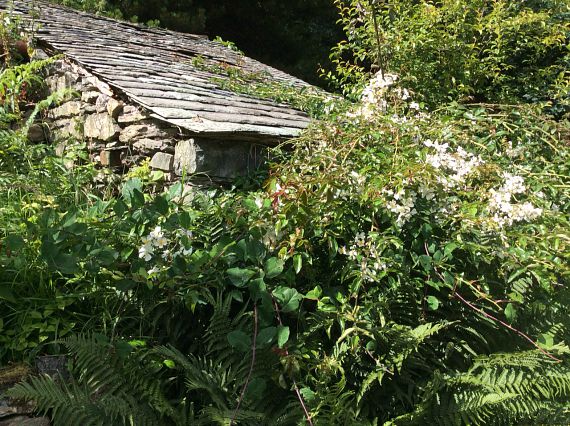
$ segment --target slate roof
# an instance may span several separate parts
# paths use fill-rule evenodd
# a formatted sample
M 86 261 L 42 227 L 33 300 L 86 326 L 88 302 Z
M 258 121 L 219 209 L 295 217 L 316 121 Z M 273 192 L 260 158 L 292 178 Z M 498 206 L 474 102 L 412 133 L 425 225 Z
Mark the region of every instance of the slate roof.
M 34 18 L 35 37 L 41 47 L 45 47 L 52 53 L 61 53 L 134 102 L 150 110 L 153 116 L 195 133 L 211 133 L 245 137 L 287 138 L 296 136 L 309 122 L 307 115 L 288 106 L 222 89 L 213 79 L 220 78 L 219 74 L 207 71 L 214 65 L 239 67 L 244 73 L 264 73 L 271 80 L 300 87 L 310 87 L 307 83 L 278 70 L 235 52 L 219 43 L 213 42 L 201 36 L 147 27 L 80 12 L 64 7 L 35 0 L 33 10 L 39 12 L 39 17 Z M 20 15 L 30 23 L 32 2 L 28 0 L 18 1 L 0 0 L 0 9 Z M 192 61 L 199 55 L 207 67 L 195 67 Z

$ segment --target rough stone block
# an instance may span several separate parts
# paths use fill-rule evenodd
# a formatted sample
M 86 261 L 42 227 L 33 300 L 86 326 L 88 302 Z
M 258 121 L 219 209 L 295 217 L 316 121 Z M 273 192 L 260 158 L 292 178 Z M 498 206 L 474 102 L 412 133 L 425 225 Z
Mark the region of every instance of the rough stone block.
M 174 155 L 161 152 L 156 152 L 151 160 L 150 165 L 152 168 L 169 172 L 173 170 L 174 159 Z
M 147 154 L 158 151 L 171 151 L 173 142 L 172 140 L 159 140 L 143 138 L 135 141 L 133 145 L 134 149 L 142 154 Z
M 145 122 L 145 123 L 129 125 L 121 131 L 119 138 L 121 142 L 131 142 L 138 139 L 165 139 L 177 132 L 173 129 L 163 129 L 153 122 Z
M 108 95 L 101 93 L 98 97 L 95 102 L 97 112 L 103 112 L 107 110 L 107 105 L 109 101 L 110 97 Z
M 174 172 L 178 175 L 183 175 L 184 173 L 191 174 L 196 173 L 204 161 L 203 157 L 203 153 L 200 147 L 196 145 L 193 139 L 179 141 L 175 146 L 174 163 Z
M 0 426 L 50 426 L 50 420 L 46 417 L 42 417 L 34 418 L 30 417 L 23 415 L 25 416 L 19 416 L 11 417 L 6 420 L 0 421 Z
M 236 141 L 226 142 L 204 139 L 191 139 L 178 142 L 175 149 L 174 166 L 174 171 L 177 175 L 188 174 L 203 173 L 213 177 L 229 179 L 245 175 L 259 167 L 264 160 L 264 147 L 245 142 L 240 142 Z
M 69 88 L 73 88 L 78 82 L 80 76 L 68 71 L 66 71 L 60 74 L 57 74 L 46 79 L 46 82 L 50 91 L 53 92 L 64 90 Z
M 94 103 L 101 94 L 100 92 L 93 90 L 91 91 L 86 91 L 82 92 L 81 97 L 82 102 Z
M 83 139 L 83 119 L 80 115 L 80 117 L 74 117 L 70 119 L 61 120 L 53 124 L 56 126 L 60 126 L 53 131 L 56 138 L 63 138 L 72 137 L 80 140 Z
M 102 166 L 111 167 L 117 167 L 122 165 L 121 152 L 120 150 L 104 150 L 100 152 L 99 159 Z
M 117 119 L 123 108 L 123 103 L 113 98 L 109 98 L 106 108 L 109 115 L 115 119 Z
M 118 120 L 119 123 L 132 123 L 140 121 L 148 118 L 149 116 L 147 113 L 134 106 L 130 105 L 125 105 L 123 109 L 122 114 L 119 115 Z
M 105 141 L 109 141 L 115 138 L 120 131 L 120 128 L 109 114 L 105 112 L 106 113 L 98 113 L 87 116 L 84 125 L 84 135 L 88 138 L 93 138 Z
M 69 101 L 53 109 L 49 113 L 49 117 L 54 118 L 60 118 L 67 117 L 76 116 L 81 114 L 81 101 Z
M 64 143 L 60 143 L 56 145 L 55 150 L 55 154 L 60 157 L 61 157 L 64 155 L 66 146 Z
M 41 142 L 48 141 L 50 136 L 49 129 L 45 124 L 35 123 L 30 126 L 27 136 L 29 141 L 33 143 L 37 143 Z

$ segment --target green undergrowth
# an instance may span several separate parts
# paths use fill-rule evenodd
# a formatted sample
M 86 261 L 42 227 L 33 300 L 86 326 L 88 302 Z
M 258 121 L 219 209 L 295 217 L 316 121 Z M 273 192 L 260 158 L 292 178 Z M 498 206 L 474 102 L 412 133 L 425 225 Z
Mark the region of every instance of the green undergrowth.
M 442 102 L 430 109 L 399 76 L 388 73 L 370 74 L 356 103 L 332 101 L 318 109 L 321 119 L 284 150 L 275 149 L 276 162 L 263 172 L 262 185 L 189 191 L 181 181 L 157 192 L 156 178 L 142 172 L 129 174 L 117 187 L 103 188 L 95 184 L 104 172 L 86 161 L 83 141 L 70 141 L 64 158 L 57 155 L 52 145 L 31 144 L 26 138 L 27 128 L 15 126 L 30 107 L 20 82 L 33 82 L 38 62 L 15 66 L 7 63 L 0 77 L 1 92 L 13 98 L 0 109 L 0 315 L 0 364 L 34 361 L 37 356 L 67 354 L 71 379 L 36 375 L 8 391 L 15 399 L 30 400 L 57 425 L 88 424 L 258 425 L 565 424 L 569 422 L 570 370 L 569 278 L 570 127 L 563 115 L 549 113 L 546 103 L 512 104 Z

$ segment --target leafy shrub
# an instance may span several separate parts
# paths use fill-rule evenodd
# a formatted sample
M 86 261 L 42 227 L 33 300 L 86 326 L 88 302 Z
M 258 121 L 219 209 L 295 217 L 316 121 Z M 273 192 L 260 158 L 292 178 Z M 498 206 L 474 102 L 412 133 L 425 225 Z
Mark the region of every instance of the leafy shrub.
M 340 20 L 348 39 L 338 44 L 332 54 L 337 67 L 336 72 L 327 74 L 339 84 L 359 82 L 373 68 L 400 75 L 404 84 L 420 95 L 424 101 L 434 104 L 459 99 L 490 102 L 542 101 L 551 100 L 568 106 L 568 20 L 570 5 L 567 0 L 522 2 L 500 1 L 412 1 L 365 2 L 348 0 L 336 0 L 341 16 Z
M 189 190 L 180 182 L 159 193 L 152 192 L 157 181 L 144 166 L 112 192 L 93 190 L 94 167 L 83 162 L 79 150 L 62 160 L 47 146 L 27 144 L 25 133 L 9 130 L 2 141 L 13 153 L 0 163 L 0 313 L 0 357 L 4 362 L 62 350 L 62 340 L 72 355 L 74 379 L 69 385 L 38 377 L 16 387 L 11 394 L 32 400 L 61 424 L 68 422 L 67 408 L 76 407 L 77 419 L 88 413 L 102 423 L 127 423 L 143 414 L 151 422 L 222 424 L 371 424 L 525 424 L 551 420 L 568 422 L 569 368 L 569 194 L 568 122 L 543 115 L 540 105 L 447 104 L 430 111 L 395 74 L 376 73 L 362 90 L 361 100 L 350 108 L 345 102 L 332 102 L 319 112 L 324 117 L 281 153 L 280 162 L 272 166 L 261 190 Z

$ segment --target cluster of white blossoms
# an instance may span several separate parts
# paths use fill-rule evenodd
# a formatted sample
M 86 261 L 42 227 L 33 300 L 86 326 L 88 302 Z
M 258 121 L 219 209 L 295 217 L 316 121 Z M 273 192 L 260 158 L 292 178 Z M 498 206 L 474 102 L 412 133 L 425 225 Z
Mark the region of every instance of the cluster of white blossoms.
M 513 202 L 513 196 L 519 194 L 525 193 L 526 189 L 523 178 L 504 171 L 503 175 L 504 183 L 498 190 L 492 189 L 489 192 L 489 209 L 492 215 L 492 220 L 497 223 L 499 227 L 509 226 L 516 222 L 527 221 L 531 221 L 541 216 L 543 210 L 534 206 L 530 202 L 526 202 L 519 204 Z
M 357 233 L 354 240 L 350 247 L 341 247 L 338 252 L 347 256 L 352 261 L 360 261 L 360 268 L 363 279 L 369 282 L 372 282 L 376 280 L 381 271 L 386 271 L 387 265 L 380 259 L 380 253 L 373 237 L 362 232 Z
M 445 143 L 441 144 L 427 139 L 424 143 L 426 147 L 434 149 L 435 153 L 426 155 L 426 163 L 437 169 L 444 171 L 445 175 L 438 176 L 438 182 L 448 189 L 456 187 L 464 183 L 468 175 L 472 173 L 475 168 L 485 163 L 480 157 L 466 151 L 460 147 L 454 152 L 449 149 L 449 144 Z
M 192 247 L 187 248 L 182 240 L 187 240 L 186 245 L 193 235 L 190 230 L 179 228 L 174 235 L 174 240 L 176 240 L 176 244 L 170 244 L 175 247 L 168 248 L 169 245 L 170 241 L 165 237 L 164 232 L 160 226 L 156 226 L 149 234 L 141 239 L 142 245 L 138 250 L 139 258 L 143 259 L 147 262 L 151 261 L 158 253 L 164 261 L 180 256 L 189 256 L 193 251 Z M 163 269 L 159 265 L 155 265 L 147 271 L 149 277 L 155 276 Z
M 408 190 L 400 189 L 399 191 L 395 192 L 389 189 L 386 189 L 382 191 L 384 195 L 390 198 L 386 204 L 387 209 L 396 215 L 396 225 L 400 227 L 408 221 L 411 217 L 417 213 L 415 206 L 417 198 L 417 192 L 413 190 Z
M 168 240 L 164 236 L 164 234 L 160 226 L 156 226 L 147 236 L 142 238 L 142 245 L 139 249 L 139 258 L 142 258 L 146 261 L 150 261 L 154 254 L 156 248 L 164 248 L 168 244 Z
M 361 104 L 354 110 L 345 114 L 349 118 L 356 123 L 362 121 L 370 121 L 379 115 L 385 113 L 388 109 L 390 99 L 399 105 L 402 101 L 408 106 L 409 110 L 416 112 L 415 118 L 422 118 L 427 117 L 425 113 L 421 111 L 421 107 L 419 103 L 412 100 L 410 92 L 406 88 L 402 88 L 397 86 L 398 75 L 378 71 L 369 81 L 361 94 Z M 410 119 L 405 115 L 394 114 L 389 117 L 392 122 L 400 125 L 409 123 Z
M 507 144 L 508 145 L 506 151 L 505 149 L 505 153 L 509 158 L 513 158 L 521 156 L 524 152 L 525 149 L 523 145 L 520 145 L 516 147 L 513 147 L 512 141 L 508 141 Z
M 386 96 L 388 89 L 396 83 L 398 76 L 393 74 L 385 74 L 379 71 L 368 83 L 361 95 L 361 105 L 354 112 L 350 112 L 345 115 L 351 118 L 361 118 L 365 120 L 370 120 L 380 111 L 385 112 L 388 106 Z M 400 89 L 401 96 L 405 96 L 407 100 L 410 97 L 406 89 L 405 93 Z

